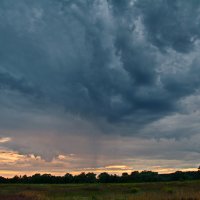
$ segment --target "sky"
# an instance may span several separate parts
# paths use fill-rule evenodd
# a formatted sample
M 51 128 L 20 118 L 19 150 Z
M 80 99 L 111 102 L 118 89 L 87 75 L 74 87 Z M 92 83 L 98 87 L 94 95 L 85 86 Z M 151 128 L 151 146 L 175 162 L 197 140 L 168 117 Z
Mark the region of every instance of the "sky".
M 196 170 L 200 163 L 200 71 L 200 0 L 46 0 L 0 0 L 0 7 L 0 175 L 9 177 L 18 174 L 51 173 L 57 175 L 92 171 L 98 173 L 105 171 L 111 173 L 131 172 L 137 170 L 152 170 L 161 173 L 167 173 L 179 170 Z

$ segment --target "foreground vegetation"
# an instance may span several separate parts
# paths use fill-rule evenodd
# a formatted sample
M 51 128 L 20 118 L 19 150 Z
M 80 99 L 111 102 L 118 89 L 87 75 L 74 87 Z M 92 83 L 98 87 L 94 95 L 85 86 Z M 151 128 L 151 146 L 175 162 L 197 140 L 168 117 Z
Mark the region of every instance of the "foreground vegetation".
M 200 200 L 200 181 L 191 181 L 189 182 L 174 182 L 140 183 L 125 183 L 109 184 L 111 183 L 104 184 L 100 183 L 94 184 L 30 184 L 0 184 L 0 200 Z

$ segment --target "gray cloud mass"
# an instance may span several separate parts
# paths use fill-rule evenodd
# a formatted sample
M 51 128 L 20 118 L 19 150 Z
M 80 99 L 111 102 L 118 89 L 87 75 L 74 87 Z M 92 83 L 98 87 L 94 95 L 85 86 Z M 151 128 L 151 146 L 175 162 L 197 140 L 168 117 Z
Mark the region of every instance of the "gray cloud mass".
M 2 137 L 7 135 L 14 140 L 2 145 L 23 153 L 33 152 L 50 158 L 59 152 L 80 154 L 85 148 L 81 146 L 79 150 L 67 147 L 59 139 L 55 144 L 56 151 L 46 149 L 50 141 L 40 147 L 31 143 L 31 138 L 41 135 L 54 135 L 61 138 L 65 138 L 74 136 L 92 140 L 90 149 L 85 150 L 85 154 L 91 152 L 99 155 L 100 147 L 106 141 L 100 137 L 107 134 L 116 137 L 130 137 L 150 140 L 147 145 L 152 146 L 151 138 L 161 139 L 165 145 L 174 146 L 167 143 L 167 139 L 180 138 L 176 141 L 178 150 L 191 152 L 191 146 L 184 141 L 188 137 L 199 139 L 199 102 L 194 100 L 199 98 L 200 78 L 199 80 L 200 68 L 199 52 L 200 48 L 200 1 L 196 0 L 189 1 L 183 0 L 65 0 L 20 0 L 16 2 L 12 0 L 1 0 L 0 5 L 0 132 Z M 121 147 L 121 154 L 130 154 L 135 151 L 134 156 L 141 156 L 143 151 L 131 149 L 129 153 Z M 169 154 L 161 156 L 156 157 L 169 159 Z M 27 138 L 27 144 L 20 138 Z M 158 149 L 162 149 L 159 142 Z M 195 147 L 194 152 L 199 153 Z M 58 144 L 62 144 L 62 149 Z

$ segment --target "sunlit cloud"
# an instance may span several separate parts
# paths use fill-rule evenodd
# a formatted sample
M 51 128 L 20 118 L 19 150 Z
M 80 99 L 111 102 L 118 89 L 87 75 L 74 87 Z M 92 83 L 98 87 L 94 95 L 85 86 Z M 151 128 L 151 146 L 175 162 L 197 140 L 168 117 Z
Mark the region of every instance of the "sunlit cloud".
M 0 143 L 5 143 L 11 141 L 11 138 L 9 137 L 0 137 Z
M 121 175 L 124 172 L 130 173 L 133 171 L 139 171 L 148 170 L 155 171 L 159 173 L 169 173 L 174 172 L 179 170 L 186 171 L 192 170 L 193 171 L 198 169 L 190 166 L 193 165 L 187 165 L 181 161 L 171 160 L 165 161 L 167 160 L 148 160 L 134 159 L 134 160 L 130 158 L 126 160 L 123 159 L 119 162 L 124 163 L 124 165 L 117 164 L 120 160 L 105 160 L 102 164 L 106 162 L 111 164 L 110 165 L 102 166 L 98 167 L 98 166 L 91 168 L 90 166 L 90 162 L 86 157 L 84 158 L 77 155 L 59 155 L 50 161 L 47 161 L 42 158 L 43 157 L 32 154 L 24 155 L 18 152 L 14 151 L 5 150 L 0 152 L 0 175 L 2 176 L 11 177 L 15 175 L 32 175 L 36 173 L 50 173 L 54 175 L 63 175 L 67 173 L 78 174 L 82 172 L 93 172 L 97 174 L 104 172 Z M 88 164 L 83 164 L 84 162 L 88 162 Z M 174 166 L 173 168 L 169 166 Z
M 109 169 L 124 169 L 129 168 L 127 166 L 123 165 L 110 165 L 112 166 L 107 166 L 104 168 Z

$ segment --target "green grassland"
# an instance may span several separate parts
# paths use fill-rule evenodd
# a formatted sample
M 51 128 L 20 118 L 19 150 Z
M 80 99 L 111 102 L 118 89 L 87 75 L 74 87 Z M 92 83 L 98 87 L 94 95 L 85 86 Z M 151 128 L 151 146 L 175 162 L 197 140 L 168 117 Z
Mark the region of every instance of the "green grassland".
M 39 184 L 0 184 L 0 200 L 200 200 L 200 181 L 192 181 L 190 182 L 179 182 L 157 183 L 140 183 L 134 184 L 130 183 L 122 184 L 79 184 L 61 185 Z

